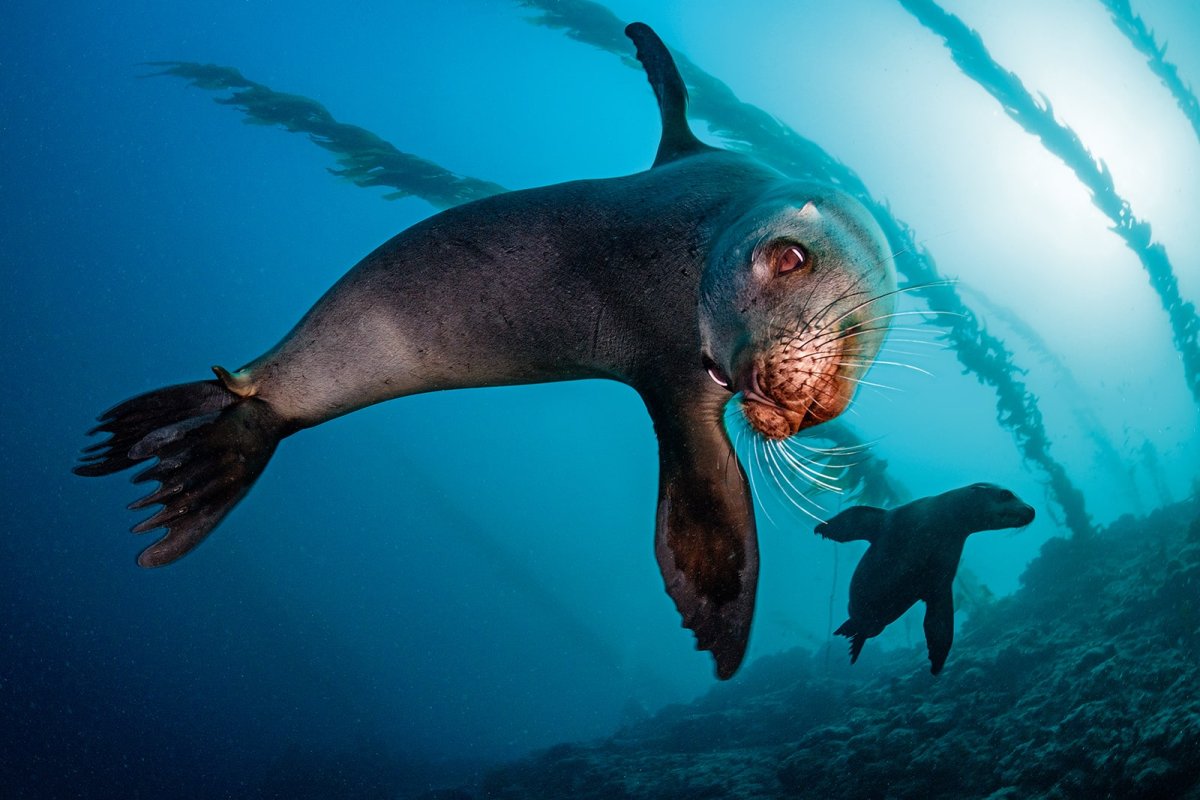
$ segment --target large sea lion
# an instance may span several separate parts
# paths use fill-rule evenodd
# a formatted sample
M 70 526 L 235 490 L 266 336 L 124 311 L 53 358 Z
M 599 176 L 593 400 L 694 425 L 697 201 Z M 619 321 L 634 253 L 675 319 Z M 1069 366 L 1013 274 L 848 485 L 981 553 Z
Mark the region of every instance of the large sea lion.
M 952 586 L 966 540 L 970 533 L 1025 526 L 1034 521 L 1034 509 L 1020 500 L 1013 492 L 993 484 L 977 483 L 930 497 L 923 498 L 889 511 L 871 506 L 853 506 L 816 527 L 815 533 L 838 542 L 862 540 L 870 542 L 851 579 L 849 605 L 850 618 L 834 632 L 850 639 L 851 664 L 856 661 L 866 640 L 879 634 L 921 599 L 926 605 L 924 628 L 932 674 L 941 672 L 952 644 L 954 631 Z
M 248 491 L 283 437 L 376 402 L 434 390 L 594 378 L 619 380 L 639 391 L 653 420 L 660 447 L 660 481 L 655 550 L 668 590 L 701 649 L 712 650 L 721 679 L 732 675 L 744 657 L 754 605 L 758 558 L 751 497 L 721 420 L 729 394 L 742 389 L 749 422 L 764 436 L 782 437 L 840 413 L 878 347 L 896 284 L 882 233 L 860 204 L 832 187 L 794 182 L 748 157 L 702 144 L 686 124 L 686 90 L 667 49 L 646 25 L 635 23 L 627 29 L 658 99 L 664 129 L 652 169 L 628 177 L 573 182 L 491 197 L 444 211 L 400 233 L 366 257 L 331 288 L 275 348 L 234 372 L 214 367 L 218 379 L 173 386 L 132 398 L 103 414 L 96 429 L 112 436 L 86 450 L 78 475 L 103 476 L 157 457 L 134 481 L 159 481 L 159 488 L 130 507 L 163 506 L 133 531 L 167 528 L 167 534 L 143 551 L 137 561 L 147 567 L 167 564 L 193 549 Z

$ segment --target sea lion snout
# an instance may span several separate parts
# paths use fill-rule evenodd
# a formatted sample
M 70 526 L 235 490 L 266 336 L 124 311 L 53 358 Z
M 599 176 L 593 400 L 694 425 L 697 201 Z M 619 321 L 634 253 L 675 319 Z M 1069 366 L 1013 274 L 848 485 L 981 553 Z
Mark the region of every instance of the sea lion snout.
M 787 339 L 754 356 L 739 385 L 742 393 L 742 410 L 748 421 L 760 434 L 769 439 L 784 439 L 804 429 L 832 419 L 842 413 L 849 404 L 853 394 L 853 383 L 842 375 L 840 349 L 835 346 L 823 348 L 829 352 L 819 352 Z
M 969 526 L 971 532 L 1025 527 L 1032 523 L 1036 516 L 1034 508 L 1008 489 L 991 483 L 978 483 L 945 493 L 944 498 L 957 498 L 955 504 Z

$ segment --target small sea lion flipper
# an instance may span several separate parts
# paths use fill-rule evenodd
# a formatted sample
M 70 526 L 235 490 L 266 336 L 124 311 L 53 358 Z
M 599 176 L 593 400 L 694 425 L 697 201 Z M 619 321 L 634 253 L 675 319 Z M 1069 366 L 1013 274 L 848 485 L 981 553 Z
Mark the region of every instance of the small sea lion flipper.
M 625 27 L 625 33 L 636 46 L 638 60 L 642 63 L 657 100 L 662 121 L 662 134 L 654 165 L 656 167 L 683 157 L 715 149 L 697 140 L 690 128 L 686 115 L 688 97 L 686 87 L 669 50 L 653 30 L 644 23 L 635 22 Z
M 859 505 L 844 510 L 827 521 L 816 526 L 814 532 L 822 537 L 841 543 L 860 540 L 874 543 L 883 530 L 888 512 L 883 509 L 871 506 Z
M 932 674 L 937 675 L 942 669 L 950 651 L 954 634 L 954 624 L 953 615 L 954 611 L 952 591 L 948 585 L 944 590 L 937 592 L 926 599 L 926 611 L 924 621 L 924 628 Z
M 868 636 L 863 633 L 853 619 L 849 619 L 834 631 L 834 635 L 844 636 L 850 639 L 850 661 L 852 665 L 857 661 Z
M 660 478 L 655 550 L 665 585 L 687 627 L 696 634 L 697 648 L 713 652 L 718 679 L 729 679 L 740 666 L 746 650 L 754 608 L 758 569 L 757 540 L 751 500 L 746 480 L 722 424 L 719 400 L 699 404 L 692 398 L 664 396 L 643 392 L 659 440 Z

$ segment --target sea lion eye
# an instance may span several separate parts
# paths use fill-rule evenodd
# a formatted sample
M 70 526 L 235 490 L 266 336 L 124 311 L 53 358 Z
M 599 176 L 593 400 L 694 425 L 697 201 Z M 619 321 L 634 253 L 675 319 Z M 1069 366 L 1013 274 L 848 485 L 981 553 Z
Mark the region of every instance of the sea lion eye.
M 788 273 L 800 268 L 806 268 L 809 260 L 808 255 L 804 249 L 797 245 L 790 245 L 780 251 L 775 260 L 776 274 L 780 275 Z
M 717 384 L 723 388 L 730 389 L 730 381 L 714 360 L 705 353 L 702 358 L 702 363 L 710 378 Z

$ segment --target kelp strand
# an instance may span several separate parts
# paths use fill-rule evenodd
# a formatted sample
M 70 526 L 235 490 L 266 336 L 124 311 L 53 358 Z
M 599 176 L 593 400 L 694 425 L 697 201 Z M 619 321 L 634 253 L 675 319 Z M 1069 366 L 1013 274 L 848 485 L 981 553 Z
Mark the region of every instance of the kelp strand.
M 1135 217 L 1128 202 L 1116 193 L 1112 176 L 1104 162 L 1095 159 L 1070 127 L 1058 121 L 1048 100 L 1034 98 L 1018 77 L 994 60 L 977 32 L 930 0 L 898 0 L 925 27 L 942 38 L 963 74 L 975 81 L 999 102 L 1008 116 L 1041 141 L 1044 147 L 1063 162 L 1089 191 L 1094 205 L 1109 218 L 1113 230 L 1139 259 L 1169 319 L 1174 344 L 1180 355 L 1187 384 L 1195 399 L 1200 403 L 1200 320 L 1193 305 L 1182 300 L 1174 272 L 1164 247 L 1152 240 L 1151 225 Z
M 291 132 L 307 134 L 313 143 L 336 154 L 340 168 L 329 171 L 362 187 L 390 187 L 396 191 L 385 195 L 385 200 L 411 196 L 419 197 L 442 209 L 503 192 L 505 188 L 494 183 L 456 174 L 430 161 L 402 151 L 366 129 L 337 121 L 323 105 L 307 97 L 282 93 L 247 79 L 236 68 L 187 62 L 151 62 L 150 66 L 165 67 L 152 75 L 170 75 L 187 79 L 191 85 L 207 90 L 232 92 L 231 96 L 214 98 L 216 103 L 233 106 L 246 114 L 248 123 L 280 126 Z
M 1141 17 L 1134 14 L 1128 0 L 1099 0 L 1108 11 L 1116 27 L 1147 60 L 1148 66 L 1172 95 L 1181 111 L 1192 127 L 1200 141 L 1200 102 L 1191 88 L 1182 81 L 1176 66 L 1165 59 L 1166 45 L 1159 45 Z

